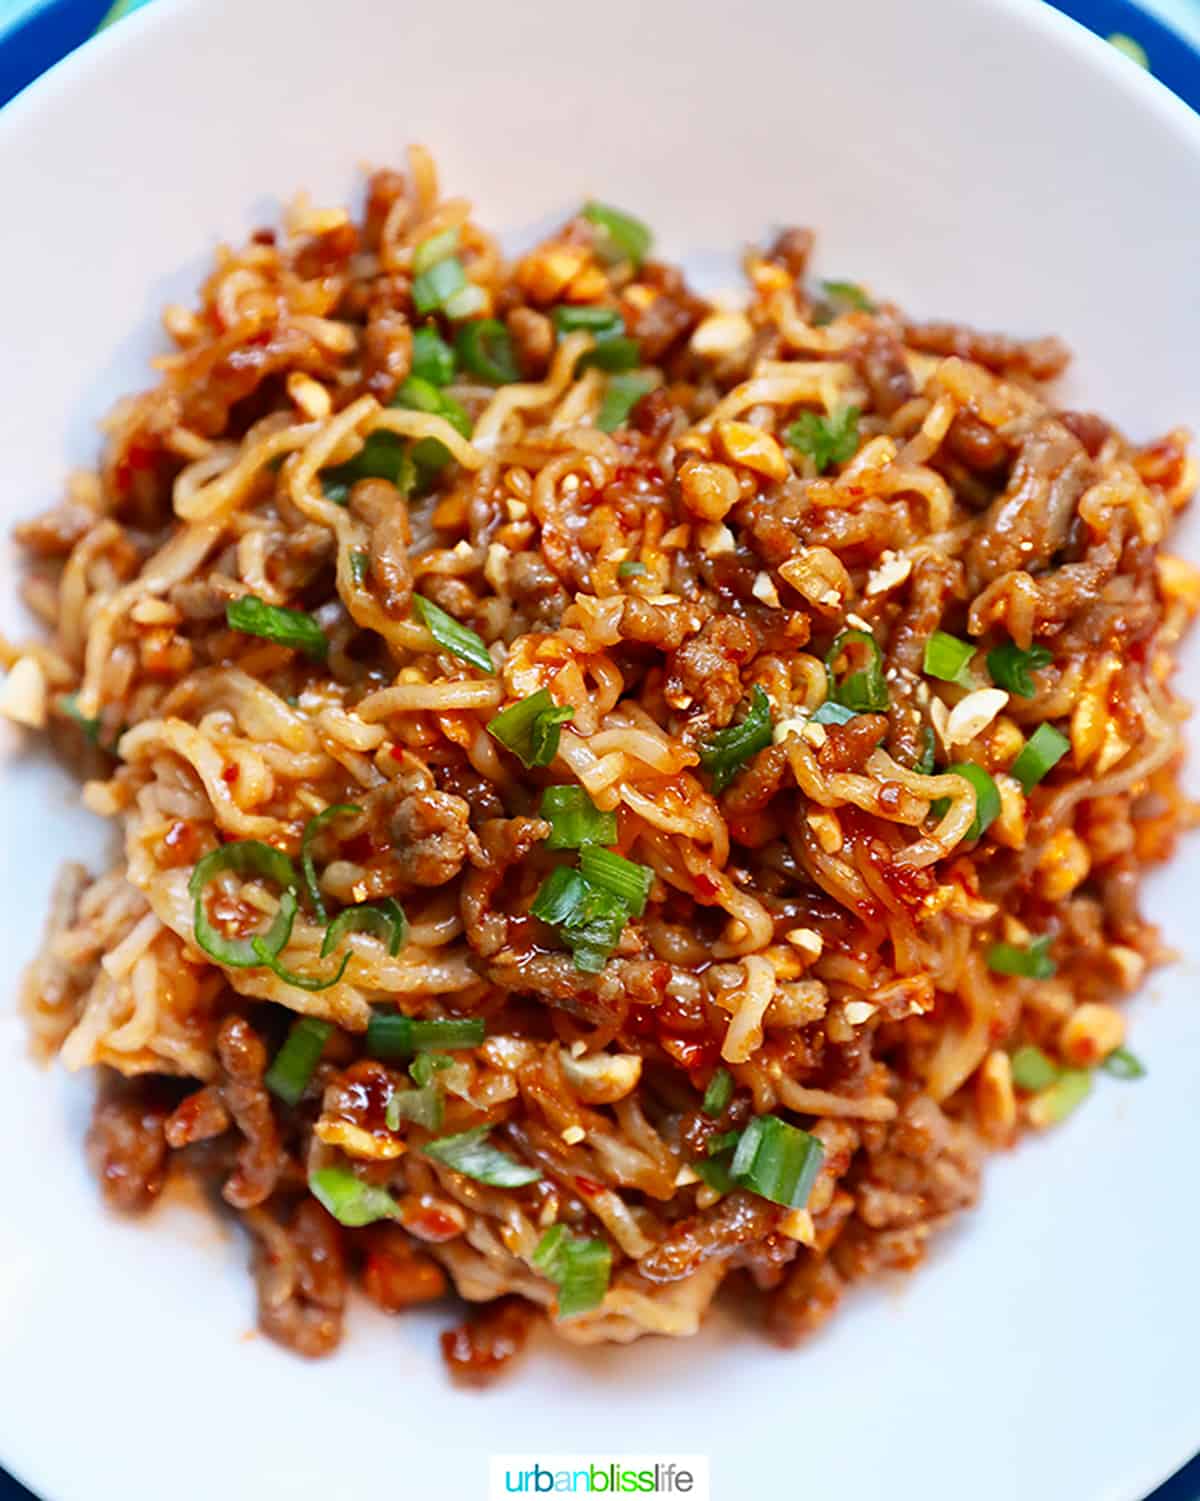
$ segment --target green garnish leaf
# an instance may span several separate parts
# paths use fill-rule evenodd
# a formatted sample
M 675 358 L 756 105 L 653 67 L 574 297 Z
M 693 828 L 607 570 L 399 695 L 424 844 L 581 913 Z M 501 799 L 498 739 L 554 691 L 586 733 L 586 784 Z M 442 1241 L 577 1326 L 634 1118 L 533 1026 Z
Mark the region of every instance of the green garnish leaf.
M 858 713 L 886 711 L 889 705 L 889 695 L 883 669 L 882 655 L 873 635 L 869 631 L 855 628 L 841 631 L 833 642 L 825 658 L 829 698 Z M 849 671 L 839 684 L 835 672 L 838 663 L 845 653 L 848 665 L 851 649 L 865 653 L 866 660 L 863 667 Z
M 486 726 L 489 733 L 502 745 L 516 755 L 527 768 L 549 765 L 558 753 L 562 725 L 572 719 L 574 711 L 571 707 L 556 705 L 547 689 L 541 689 L 501 711 Z
M 597 228 L 597 249 L 613 261 L 629 260 L 637 269 L 648 255 L 652 244 L 652 232 L 643 222 L 628 214 L 608 205 L 592 200 L 583 205 L 582 215 Z
M 363 809 L 358 805 L 346 804 L 336 804 L 328 807 L 308 821 L 301 836 L 300 856 L 306 889 L 315 914 L 321 922 L 327 921 L 327 914 L 320 889 L 312 853 L 313 842 L 324 828 L 338 817 L 362 814 Z
M 532 1265 L 558 1288 L 557 1307 L 559 1319 L 567 1319 L 589 1311 L 602 1304 L 611 1276 L 612 1251 L 607 1242 L 597 1238 L 584 1238 L 571 1235 L 563 1224 L 555 1224 L 545 1231 L 531 1257 Z
M 316 1067 L 324 1047 L 333 1030 L 331 1023 L 311 1017 L 304 1017 L 293 1024 L 286 1039 L 263 1078 L 266 1087 L 289 1106 L 295 1106 L 301 1098 Z
M 709 1157 L 715 1157 L 726 1151 L 734 1150 L 741 1138 L 742 1133 L 738 1130 L 731 1130 L 710 1137 L 706 1143 L 706 1152 Z
M 747 761 L 758 752 L 771 744 L 773 731 L 770 701 L 761 685 L 755 684 L 752 689 L 748 712 L 741 722 L 716 731 L 698 746 L 701 765 L 710 773 L 713 790 L 718 793 L 723 790 Z
M 729 1070 L 719 1066 L 714 1072 L 705 1091 L 702 1107 L 704 1114 L 713 1119 L 719 1118 L 728 1106 L 734 1094 L 734 1082 Z
M 321 659 L 327 655 L 329 643 L 325 632 L 313 617 L 306 613 L 269 604 L 254 595 L 246 595 L 226 603 L 226 620 L 230 627 L 243 633 L 270 640 L 292 649 L 301 651 L 314 658 Z
M 560 936 L 572 951 L 576 969 L 598 974 L 619 942 L 631 912 L 619 897 L 590 883 L 577 870 L 559 866 L 543 882 L 530 908 L 531 914 L 559 930 Z
M 988 968 L 997 973 L 1027 978 L 1044 979 L 1052 977 L 1057 972 L 1057 965 L 1049 956 L 1049 950 L 1052 940 L 1050 935 L 1042 935 L 1023 948 L 1003 941 L 991 945 L 985 955 Z
M 59 706 L 83 731 L 88 740 L 93 744 L 98 744 L 101 727 L 101 718 L 91 718 L 82 714 L 79 709 L 77 695 L 71 694 L 62 696 L 59 700 Z
M 398 1013 L 376 1011 L 370 1016 L 363 1047 L 369 1056 L 385 1061 L 401 1061 L 424 1049 L 437 1050 L 475 1047 L 483 1042 L 487 1027 L 483 1018 L 473 1017 L 418 1020 Z
M 455 256 L 440 260 L 414 278 L 411 288 L 413 305 L 418 314 L 428 314 L 446 306 L 456 294 L 464 290 L 468 284 L 464 266 Z
M 1053 654 L 1041 644 L 1035 644 L 1027 649 L 1022 649 L 1011 642 L 988 651 L 986 661 L 989 674 L 996 685 L 1019 697 L 1032 698 L 1038 689 L 1031 676 L 1033 671 L 1049 665 L 1053 662 Z
M 493 1186 L 509 1188 L 519 1187 L 542 1180 L 541 1172 L 491 1145 L 487 1138 L 491 1128 L 484 1125 L 457 1134 L 436 1139 L 425 1144 L 422 1150 L 426 1155 L 475 1180 Z
M 773 1115 L 756 1116 L 741 1133 L 730 1167 L 730 1175 L 735 1182 L 772 1202 L 791 1208 L 801 1209 L 805 1206 L 824 1158 L 824 1148 L 819 1139 Z
M 855 406 L 848 406 L 826 417 L 810 412 L 804 412 L 784 430 L 784 436 L 789 445 L 797 451 L 811 456 L 818 474 L 824 473 L 832 464 L 844 464 L 854 456 L 858 445 L 858 421 L 861 410 Z
M 286 855 L 261 841 L 245 840 L 228 843 L 210 852 L 198 861 L 189 880 L 188 890 L 193 900 L 194 938 L 199 947 L 219 964 L 234 968 L 251 968 L 264 965 L 263 952 L 273 955 L 281 951 L 290 937 L 298 905 L 296 893 L 300 885 L 294 867 Z M 278 911 L 265 933 L 253 938 L 229 938 L 217 930 L 209 919 L 204 899 L 206 886 L 219 875 L 226 872 L 272 880 L 282 888 Z
M 453 655 L 490 674 L 495 674 L 495 667 L 484 643 L 477 633 L 462 624 L 437 605 L 420 595 L 413 595 L 413 607 L 418 618 L 438 643 Z
M 1035 730 L 1012 764 L 1011 773 L 1021 784 L 1026 792 L 1039 783 L 1070 749 L 1070 740 L 1048 723 L 1042 723 Z
M 616 853 L 593 843 L 587 843 L 581 848 L 579 870 L 585 881 L 592 886 L 608 893 L 620 900 L 633 916 L 643 916 L 654 877 L 654 871 L 649 867 L 635 863 Z
M 871 313 L 877 310 L 875 305 L 861 285 L 849 281 L 839 280 L 822 280 L 821 286 L 825 296 L 835 306 L 835 310 L 840 311 L 849 309 Z
M 417 245 L 413 253 L 411 267 L 414 276 L 423 275 L 439 262 L 455 254 L 460 246 L 460 230 L 458 226 L 452 226 L 430 237 Z
M 438 387 L 448 385 L 453 379 L 456 367 L 454 351 L 431 324 L 415 330 L 412 337 L 411 376 Z
M 464 324 L 455 339 L 458 358 L 464 369 L 489 384 L 496 386 L 517 382 L 521 375 L 512 338 L 505 326 L 497 320 L 489 318 Z
M 336 1167 L 325 1167 L 309 1172 L 309 1189 L 327 1211 L 343 1226 L 358 1228 L 384 1219 L 399 1219 L 401 1212 L 398 1204 L 387 1191 L 364 1182 L 348 1169 Z
M 810 717 L 810 723 L 841 725 L 856 717 L 859 711 L 827 698 Z
M 969 683 L 970 679 L 968 668 L 975 651 L 974 645 L 939 629 L 928 638 L 925 645 L 923 667 L 925 674 L 943 681 L 959 684 Z
M 367 932 L 385 944 L 389 955 L 396 956 L 407 938 L 408 927 L 406 915 L 398 902 L 392 898 L 385 898 L 374 904 L 362 904 L 345 908 L 328 925 L 321 949 L 321 957 L 326 957 L 335 951 L 345 934 L 352 931 Z
M 1014 1086 L 1026 1093 L 1040 1093 L 1056 1082 L 1060 1075 L 1059 1067 L 1043 1050 L 1032 1044 L 1026 1044 L 1016 1050 L 1010 1059 Z
M 596 420 L 597 427 L 606 432 L 612 432 L 626 425 L 633 407 L 656 386 L 656 377 L 648 372 L 633 371 L 628 373 L 614 375 L 608 380 Z M 626 566 L 622 562 L 618 572 Z M 637 565 L 644 572 L 644 565 Z
M 648 569 L 644 563 L 634 560 L 623 560 L 618 567 L 618 577 L 625 578 L 643 576 L 647 575 Z
M 1114 1077 L 1124 1080 L 1135 1080 L 1145 1076 L 1148 1071 L 1134 1053 L 1123 1047 L 1118 1047 L 1108 1054 L 1102 1065 L 1105 1071 Z
M 606 845 L 616 843 L 618 836 L 617 811 L 600 811 L 583 788 L 575 785 L 554 785 L 543 790 L 538 814 L 551 825 L 551 832 L 544 843 L 546 850 L 581 849 L 585 844 Z

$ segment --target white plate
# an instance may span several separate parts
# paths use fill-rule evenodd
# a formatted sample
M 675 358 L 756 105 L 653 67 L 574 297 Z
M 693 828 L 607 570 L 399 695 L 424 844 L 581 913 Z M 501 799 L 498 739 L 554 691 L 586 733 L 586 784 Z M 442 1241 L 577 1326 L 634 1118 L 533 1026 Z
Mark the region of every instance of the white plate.
M 300 185 L 331 201 L 352 190 L 360 161 L 391 162 L 414 137 L 434 147 L 452 189 L 475 197 L 484 218 L 520 235 L 592 192 L 643 213 L 708 282 L 729 277 L 738 245 L 781 221 L 817 225 L 825 271 L 863 279 L 915 308 L 1021 332 L 1061 331 L 1080 353 L 1072 387 L 1142 437 L 1200 414 L 1196 273 L 1200 223 L 1200 123 L 1151 79 L 1053 12 L 1010 0 L 749 0 L 458 0 L 458 4 L 187 0 L 145 11 L 65 62 L 0 117 L 0 287 L 4 288 L 0 477 L 6 523 L 51 501 L 67 464 L 95 453 L 94 423 L 115 394 L 142 384 L 161 303 L 191 294 L 217 236 L 239 237 Z M 432 1316 L 389 1321 L 356 1306 L 343 1354 L 310 1366 L 255 1338 L 244 1247 L 199 1212 L 172 1205 L 147 1226 L 123 1224 L 101 1210 L 81 1159 L 87 1087 L 31 1067 L 13 1011 L 17 968 L 33 950 L 55 864 L 103 842 L 69 784 L 14 736 L 3 746 L 1 933 L 9 970 L 1 1029 L 0 1459 L 51 1501 L 213 1501 L 214 1497 L 484 1496 L 488 1452 L 708 1452 L 719 1501 L 758 1497 L 1134 1501 L 1200 1445 L 1195 1382 L 1200 1302 L 1195 1296 L 1200 1012 L 1193 1003 L 1198 925 L 1187 920 L 1200 864 L 1194 844 L 1150 887 L 1149 908 L 1192 959 L 1154 981 L 1134 1009 L 1135 1042 L 1152 1075 L 1138 1087 L 1106 1081 L 1068 1127 L 992 1164 L 985 1201 L 902 1290 L 859 1294 L 825 1337 L 791 1355 L 725 1323 L 695 1342 L 577 1354 L 540 1350 L 508 1384 L 481 1398 L 452 1391 L 439 1368 Z M 0 580 L 5 630 L 19 626 L 11 552 Z

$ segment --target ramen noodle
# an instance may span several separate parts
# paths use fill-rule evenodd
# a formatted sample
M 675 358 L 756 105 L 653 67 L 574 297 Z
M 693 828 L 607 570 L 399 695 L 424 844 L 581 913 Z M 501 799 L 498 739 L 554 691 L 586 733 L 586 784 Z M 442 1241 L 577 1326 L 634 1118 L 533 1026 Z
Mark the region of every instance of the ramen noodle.
M 1061 1121 L 1090 1091 L 1139 1074 L 1120 1004 L 1165 953 L 1136 906 L 1142 868 L 1164 859 L 1191 813 L 1178 786 L 1183 706 L 1170 690 L 1174 648 L 1200 601 L 1198 572 L 1165 549 L 1196 476 L 1182 430 L 1139 446 L 1099 416 L 1055 402 L 1063 346 L 916 320 L 857 284 L 812 277 L 810 233 L 792 228 L 745 256 L 746 293 L 708 302 L 652 250 L 642 222 L 597 202 L 513 262 L 415 149 L 404 172 L 375 172 L 360 216 L 298 200 L 281 226 L 219 253 L 195 307 L 170 306 L 156 386 L 116 405 L 99 471 L 75 476 L 55 510 L 18 528 L 40 641 L 4 650 L 4 711 L 48 735 L 81 772 L 85 805 L 120 828 L 121 856 L 111 871 L 64 870 L 23 999 L 38 1050 L 101 1077 L 89 1151 L 107 1200 L 127 1212 L 147 1208 L 173 1172 L 209 1182 L 249 1233 L 262 1329 L 307 1356 L 336 1347 L 351 1284 L 392 1313 L 452 1293 L 478 1307 L 442 1340 L 454 1373 L 481 1382 L 508 1364 L 539 1321 L 576 1343 L 692 1334 L 722 1286 L 751 1298 L 774 1337 L 791 1343 L 822 1325 L 853 1281 L 921 1261 L 933 1233 L 976 1200 L 981 1152 Z

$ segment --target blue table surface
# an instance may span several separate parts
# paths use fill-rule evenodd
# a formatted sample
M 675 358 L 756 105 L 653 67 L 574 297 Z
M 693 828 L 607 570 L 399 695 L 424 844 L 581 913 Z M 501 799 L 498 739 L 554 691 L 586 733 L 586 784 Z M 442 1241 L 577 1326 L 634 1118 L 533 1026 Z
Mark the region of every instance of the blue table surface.
M 1103 37 L 1118 35 L 1133 38 L 1144 50 L 1154 75 L 1200 111 L 1200 0 L 1146 0 L 1155 15 L 1125 0 L 1050 0 L 1059 8 Z M 0 106 L 63 56 L 83 43 L 110 12 L 111 0 L 0 0 Z M 1200 1501 L 1200 1455 L 1154 1493 L 1147 1501 Z M 28 1490 L 0 1469 L 0 1501 L 39 1501 Z M 109 1501 L 104 1477 L 97 1476 L 96 1501 Z M 118 0 L 117 13 L 135 9 L 146 0 Z M 1087 1501 L 1091 1498 L 1064 1496 L 1063 1501 Z M 2 1407 L 0 1403 L 0 1446 L 3 1442 Z M 1157 17 L 1169 18 L 1176 30 Z

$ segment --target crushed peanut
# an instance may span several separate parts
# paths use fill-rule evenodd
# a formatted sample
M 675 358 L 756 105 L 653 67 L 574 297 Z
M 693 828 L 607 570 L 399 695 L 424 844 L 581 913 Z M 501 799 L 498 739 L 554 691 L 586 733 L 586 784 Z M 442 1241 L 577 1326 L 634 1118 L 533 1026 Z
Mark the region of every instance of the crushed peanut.
M 776 481 L 784 481 L 792 472 L 781 447 L 772 435 L 746 422 L 727 421 L 716 424 L 716 441 L 725 458 Z
M 1065 1022 L 1059 1034 L 1059 1049 L 1068 1062 L 1079 1067 L 1089 1067 L 1100 1063 L 1113 1051 L 1124 1044 L 1126 1032 L 1125 1018 L 1117 1009 L 1106 1004 L 1089 1002 L 1080 1005 Z
M 17 659 L 0 685 L 0 713 L 14 722 L 31 728 L 44 729 L 47 719 L 47 686 L 44 672 L 39 662 L 33 657 L 25 656 Z

